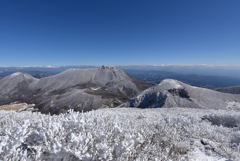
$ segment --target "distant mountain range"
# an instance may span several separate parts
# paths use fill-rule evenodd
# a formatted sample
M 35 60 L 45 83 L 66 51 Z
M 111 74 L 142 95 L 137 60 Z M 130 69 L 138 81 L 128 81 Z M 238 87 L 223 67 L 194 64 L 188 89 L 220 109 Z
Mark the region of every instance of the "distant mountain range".
M 145 70 L 132 70 L 126 69 L 125 71 L 134 77 L 142 81 L 148 81 L 154 83 L 160 83 L 162 80 L 167 79 L 173 79 L 178 80 L 187 84 L 189 84 L 193 86 L 201 87 L 211 89 L 213 89 L 225 87 L 236 86 L 240 85 L 240 79 L 236 78 L 227 77 L 219 76 L 209 76 L 193 74 L 182 74 L 174 72 L 165 71 Z
M 14 73 L 17 72 L 19 72 L 31 74 L 40 74 L 53 75 L 58 74 L 66 70 L 71 69 L 86 69 L 93 68 L 97 68 L 100 66 L 95 66 L 86 65 L 82 66 L 59 66 L 55 67 L 49 66 L 29 67 L 0 67 L 0 77 L 4 77 Z
M 115 107 L 126 101 L 140 92 L 154 85 L 153 83 L 143 82 L 136 79 L 117 67 L 111 66 L 102 66 L 98 68 L 84 69 L 70 69 L 58 74 L 40 79 L 35 78 L 28 74 L 18 72 L 5 77 L 0 80 L 0 99 L 1 105 L 17 101 L 32 104 L 34 103 L 39 110 L 44 113 L 58 114 L 66 111 L 70 109 L 73 109 L 77 111 L 87 111 L 107 107 Z
M 169 65 L 157 66 L 142 66 L 119 66 L 120 69 L 122 69 L 134 77 L 142 81 L 148 81 L 154 83 L 159 83 L 165 79 L 175 79 L 194 86 L 207 88 L 212 89 L 227 87 L 234 86 L 240 86 L 240 74 L 238 74 L 240 70 L 240 66 L 230 67 L 226 66 L 206 66 L 202 65 L 198 66 L 174 66 Z M 93 66 L 86 65 L 82 66 L 62 66 L 54 67 L 50 66 L 44 67 L 0 67 L 0 78 L 7 76 L 16 72 L 28 73 L 29 74 L 36 78 L 41 78 L 49 76 L 58 74 L 66 70 L 74 68 L 75 69 L 83 69 L 98 68 L 98 66 Z
M 120 106 L 121 107 L 125 107 L 148 108 L 158 108 L 163 107 L 167 108 L 174 107 L 185 107 L 203 109 L 229 109 L 240 110 L 240 95 L 229 94 L 211 90 L 209 89 L 202 88 L 191 86 L 176 80 L 168 79 L 164 79 L 161 83 L 146 90 L 139 94 Z
M 165 79 L 156 85 L 153 83 L 141 81 L 133 77 L 118 67 L 112 66 L 102 66 L 98 68 L 80 69 L 69 69 L 56 75 L 48 76 L 43 74 L 36 74 L 40 78 L 35 78 L 29 74 L 18 72 L 5 77 L 0 80 L 0 105 L 8 104 L 14 102 L 26 103 L 31 104 L 35 104 L 35 108 L 44 113 L 58 114 L 73 109 L 77 111 L 88 111 L 108 107 L 132 107 L 143 108 L 174 107 L 184 107 L 209 109 L 240 109 L 240 103 L 239 86 L 235 87 L 213 90 L 192 86 L 182 82 L 172 79 Z M 235 93 L 233 94 L 225 94 L 227 93 Z M 145 74 L 152 74 L 150 72 Z

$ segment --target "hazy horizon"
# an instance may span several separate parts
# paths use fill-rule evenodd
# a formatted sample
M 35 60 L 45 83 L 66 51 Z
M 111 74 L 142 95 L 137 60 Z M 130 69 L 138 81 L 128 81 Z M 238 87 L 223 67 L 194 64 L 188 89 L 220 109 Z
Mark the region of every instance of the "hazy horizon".
M 22 68 L 29 67 L 44 67 L 48 68 L 55 67 L 53 68 L 58 67 L 75 66 L 93 66 L 98 67 L 103 65 L 108 66 L 128 66 L 132 67 L 136 66 L 137 68 L 137 66 L 142 67 L 146 66 L 147 68 L 147 66 L 156 67 L 172 66 L 179 67 L 238 67 L 236 68 L 240 67 L 240 65 L 212 65 L 204 64 L 188 65 L 171 64 L 170 64 L 150 65 L 152 64 L 134 64 L 130 65 L 132 64 L 127 65 L 111 64 L 103 64 L 99 65 L 89 64 L 74 64 L 72 65 L 54 65 L 56 66 L 52 65 L 40 65 L 24 66 L 13 66 L 15 65 L 9 66 L 0 66 L 0 68 L 3 67 L 7 68 L 10 67 L 24 67 Z
M 146 71 L 157 71 L 161 72 L 162 71 L 176 73 L 188 75 L 189 74 L 201 75 L 210 76 L 219 76 L 235 78 L 240 79 L 240 66 L 233 66 L 201 65 L 158 65 L 160 66 L 154 65 L 115 65 L 118 67 L 122 69 L 127 71 L 131 70 Z M 81 68 L 85 69 L 90 68 L 97 68 L 103 65 L 105 64 L 100 65 L 79 65 L 57 66 L 18 66 L 4 67 L 0 67 L 0 76 L 5 76 L 11 74 L 15 72 L 32 73 L 49 73 L 56 74 L 64 71 L 71 68 Z

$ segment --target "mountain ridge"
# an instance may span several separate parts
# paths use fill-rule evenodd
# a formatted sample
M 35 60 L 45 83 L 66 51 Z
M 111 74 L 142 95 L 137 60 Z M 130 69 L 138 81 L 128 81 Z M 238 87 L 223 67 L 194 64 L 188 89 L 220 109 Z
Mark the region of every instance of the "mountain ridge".
M 3 92 L 0 95 L 0 100 L 1 104 L 5 104 L 17 101 L 25 102 L 30 104 L 34 103 L 41 112 L 46 113 L 58 114 L 66 111 L 71 108 L 77 111 L 89 111 L 89 110 L 107 107 L 115 107 L 126 101 L 137 94 L 141 91 L 153 85 L 152 83 L 139 81 L 129 75 L 125 71 L 113 66 L 104 66 L 104 65 L 98 68 L 86 69 L 70 69 L 56 75 L 51 76 L 39 79 L 33 78 L 31 75 L 23 73 L 15 73 L 0 80 L 1 88 Z M 7 94 L 8 99 L 3 96 Z M 8 91 L 12 91 L 13 96 Z M 16 83 L 8 83 L 12 81 Z M 17 81 L 14 79 L 18 77 Z M 7 84 L 10 86 L 8 86 L 3 86 Z M 11 90 L 8 89 L 11 87 Z
M 191 86 L 176 80 L 170 79 L 164 79 L 161 83 L 150 88 L 145 90 L 139 94 L 128 101 L 118 107 L 126 107 L 149 108 L 155 108 L 164 107 L 168 108 L 173 107 L 185 107 L 205 109 L 225 109 L 229 108 L 230 109 L 234 108 L 236 109 L 240 109 L 240 95 L 236 95 L 224 93 L 203 88 Z
M 240 86 L 233 86 L 229 87 L 221 88 L 214 89 L 217 91 L 225 93 L 236 94 L 240 94 Z

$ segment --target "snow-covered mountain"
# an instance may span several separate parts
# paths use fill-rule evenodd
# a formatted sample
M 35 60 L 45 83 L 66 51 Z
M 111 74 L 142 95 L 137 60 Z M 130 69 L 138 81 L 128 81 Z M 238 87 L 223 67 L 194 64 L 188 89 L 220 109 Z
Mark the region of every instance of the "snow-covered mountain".
M 30 87 L 28 86 L 38 80 L 37 79 L 28 74 L 27 74 L 19 72 L 12 74 L 0 80 L 0 103 L 1 105 L 15 101 L 22 101 L 26 99 L 33 94 L 33 92 L 30 88 Z
M 167 107 L 165 108 L 174 107 L 187 107 L 205 109 L 240 109 L 240 95 L 236 95 L 224 93 L 219 92 L 203 88 L 196 87 L 188 85 L 179 81 L 170 79 L 164 79 L 161 83 L 146 90 L 131 99 L 120 106 L 121 107 L 131 107 L 146 108 L 150 108 Z
M 0 80 L 0 104 L 4 104 L 18 101 L 30 103 L 34 103 L 39 110 L 45 113 L 55 113 L 57 114 L 65 111 L 69 109 L 73 109 L 81 111 L 87 111 L 89 110 L 107 107 L 115 107 L 126 101 L 140 92 L 152 86 L 152 83 L 142 82 L 132 77 L 122 70 L 114 66 L 100 66 L 102 67 L 91 69 L 70 69 L 56 75 L 47 77 L 41 79 L 37 79 L 27 74 L 21 73 L 15 73 Z

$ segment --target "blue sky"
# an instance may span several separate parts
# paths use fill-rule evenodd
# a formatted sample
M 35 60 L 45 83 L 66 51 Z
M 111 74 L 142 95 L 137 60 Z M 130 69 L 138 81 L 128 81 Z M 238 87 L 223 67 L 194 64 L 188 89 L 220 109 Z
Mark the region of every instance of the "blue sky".
M 43 66 L 50 65 L 54 66 L 63 65 L 139 65 L 143 64 L 154 65 L 164 64 L 187 65 L 209 64 L 216 65 L 240 65 L 240 0 L 234 0 L 166 0 L 73 0 L 27 0 L 2 0 L 0 3 L 0 66 Z

